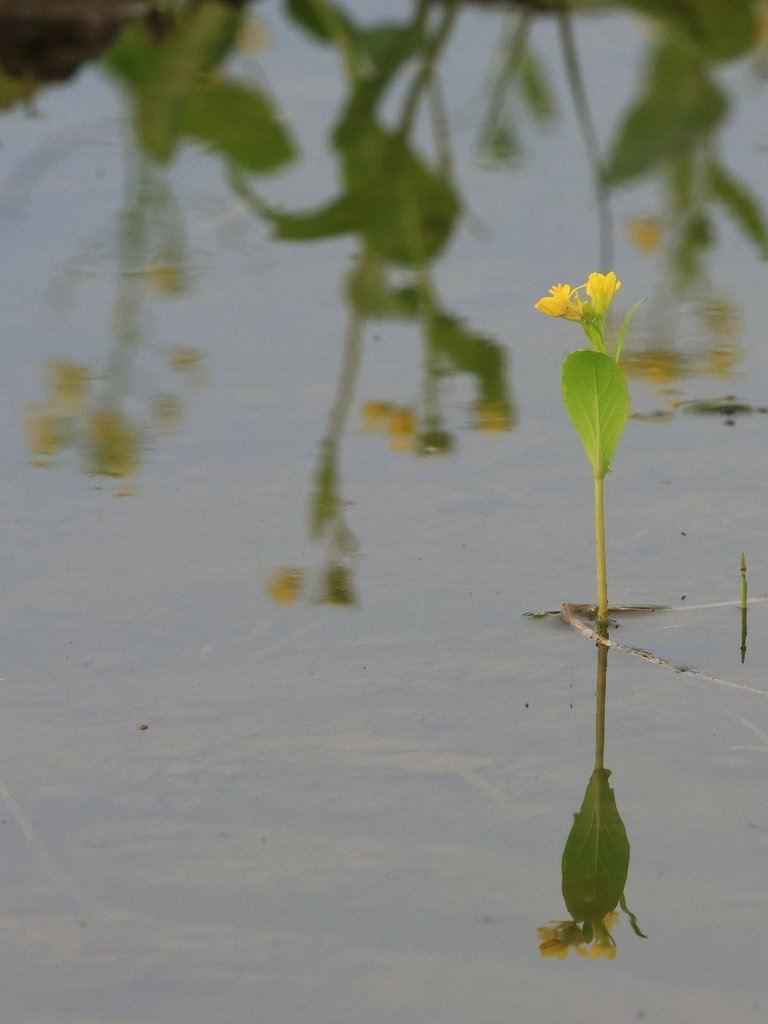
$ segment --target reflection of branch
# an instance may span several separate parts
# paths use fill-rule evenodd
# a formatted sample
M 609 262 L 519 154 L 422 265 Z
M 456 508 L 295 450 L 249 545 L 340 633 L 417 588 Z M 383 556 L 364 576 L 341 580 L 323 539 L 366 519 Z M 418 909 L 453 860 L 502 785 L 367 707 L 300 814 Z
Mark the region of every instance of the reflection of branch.
M 426 41 L 422 51 L 419 71 L 414 78 L 404 101 L 400 123 L 400 130 L 404 137 L 409 135 L 420 95 L 432 78 L 436 57 L 447 39 L 452 27 L 459 6 L 457 0 L 449 0 L 442 22 L 432 37 Z M 422 22 L 428 5 L 427 0 L 421 0 L 417 17 L 417 23 Z
M 494 126 L 500 120 L 507 96 L 507 92 L 511 83 L 520 70 L 525 51 L 532 14 L 530 10 L 525 10 L 521 14 L 513 32 L 508 32 L 503 46 L 506 52 L 500 72 L 490 91 L 487 113 L 480 134 L 481 139 L 491 135 Z
M 613 259 L 613 246 L 612 241 L 613 231 L 612 214 L 604 181 L 604 168 L 599 146 L 598 138 L 591 115 L 579 63 L 570 16 L 567 10 L 563 9 L 558 14 L 558 23 L 563 51 L 565 69 L 572 93 L 578 121 L 595 185 L 595 194 L 598 211 L 600 242 L 599 240 L 600 263 L 606 270 L 611 266 Z

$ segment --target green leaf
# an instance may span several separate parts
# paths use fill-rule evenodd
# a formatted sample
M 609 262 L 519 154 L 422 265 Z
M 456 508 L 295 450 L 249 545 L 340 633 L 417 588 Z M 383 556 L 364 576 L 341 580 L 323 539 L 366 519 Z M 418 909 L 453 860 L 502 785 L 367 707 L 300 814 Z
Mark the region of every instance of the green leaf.
M 602 477 L 609 471 L 610 463 L 629 414 L 629 394 L 625 379 L 615 360 L 606 354 L 587 350 L 580 350 L 570 354 L 564 362 L 562 374 L 562 389 L 564 405 L 579 436 L 595 476 Z
M 629 868 L 630 850 L 625 828 L 616 806 L 615 797 L 608 780 L 611 773 L 606 769 L 595 769 L 588 784 L 580 811 L 574 817 L 574 822 L 565 846 L 562 859 L 562 892 L 567 909 L 575 922 L 596 922 L 615 909 L 622 898 Z

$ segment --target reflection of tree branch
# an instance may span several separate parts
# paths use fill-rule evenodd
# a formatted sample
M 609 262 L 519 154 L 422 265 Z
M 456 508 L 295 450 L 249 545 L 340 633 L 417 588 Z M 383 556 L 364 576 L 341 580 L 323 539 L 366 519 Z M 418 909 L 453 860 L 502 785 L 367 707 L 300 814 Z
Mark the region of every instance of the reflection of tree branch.
M 426 40 L 421 55 L 419 70 L 412 82 L 404 101 L 400 123 L 400 130 L 404 136 L 409 135 L 421 93 L 432 79 L 437 56 L 448 38 L 459 7 L 457 0 L 449 0 L 442 21 L 432 37 Z M 427 0 L 420 0 L 415 24 L 423 24 L 428 4 Z
M 480 134 L 481 139 L 492 136 L 494 126 L 499 123 L 506 101 L 508 89 L 520 70 L 526 47 L 532 14 L 531 10 L 523 10 L 513 30 L 508 29 L 504 45 L 505 55 L 500 72 L 490 91 L 488 108 Z
M 598 210 L 599 226 L 599 243 L 600 265 L 607 269 L 611 266 L 613 259 L 613 229 L 612 214 L 604 181 L 604 168 L 599 146 L 598 138 L 591 115 L 586 92 L 583 81 L 569 12 L 563 8 L 558 14 L 558 24 L 563 50 L 564 65 L 573 97 L 577 118 L 594 181 L 595 195 Z

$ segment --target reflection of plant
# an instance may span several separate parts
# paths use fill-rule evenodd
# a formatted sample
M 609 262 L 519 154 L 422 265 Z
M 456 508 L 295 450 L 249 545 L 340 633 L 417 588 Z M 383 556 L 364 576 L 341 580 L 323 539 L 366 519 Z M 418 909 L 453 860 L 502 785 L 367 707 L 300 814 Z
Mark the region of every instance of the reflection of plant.
M 503 352 L 492 342 L 476 335 L 441 307 L 428 270 L 452 235 L 460 209 L 442 124 L 436 64 L 453 26 L 457 5 L 449 2 L 440 16 L 431 17 L 427 0 L 418 2 L 411 19 L 401 24 L 387 22 L 367 29 L 354 23 L 341 8 L 322 0 L 289 0 L 287 14 L 316 40 L 335 46 L 343 62 L 349 93 L 332 138 L 339 160 L 342 183 L 341 194 L 315 210 L 296 213 L 273 207 L 253 192 L 240 169 L 230 169 L 232 184 L 256 214 L 271 223 L 276 238 L 300 242 L 354 234 L 362 246 L 347 286 L 348 304 L 361 321 L 396 318 L 413 321 L 420 326 L 425 350 L 424 399 L 417 413 L 420 451 L 445 449 L 440 439 L 447 437 L 439 407 L 438 381 L 448 373 L 462 372 L 473 375 L 478 383 L 478 407 L 496 410 L 496 423 L 514 418 L 507 395 Z M 437 161 L 431 164 L 416 151 L 410 139 L 421 100 L 428 100 L 435 131 Z M 394 127 L 380 122 L 379 106 L 400 75 L 404 98 Z
M 354 235 L 359 247 L 346 286 L 348 314 L 345 348 L 336 401 L 330 415 L 310 505 L 310 534 L 328 545 L 321 599 L 338 604 L 354 604 L 350 563 L 356 544 L 344 521 L 339 479 L 341 440 L 356 383 L 365 328 L 368 321 L 394 318 L 413 322 L 419 326 L 424 351 L 422 397 L 417 406 L 407 403 L 369 403 L 363 410 L 368 429 L 387 431 L 393 448 L 428 454 L 444 453 L 453 449 L 454 438 L 444 425 L 440 381 L 449 374 L 463 372 L 476 378 L 478 421 L 511 424 L 513 417 L 508 397 L 503 353 L 498 345 L 473 333 L 442 307 L 429 271 L 453 232 L 462 207 L 453 181 L 436 72 L 439 56 L 451 32 L 458 6 L 451 1 L 438 13 L 427 0 L 417 0 L 412 17 L 402 23 L 386 22 L 369 28 L 356 24 L 341 7 L 323 0 L 287 0 L 287 15 L 315 40 L 336 49 L 344 69 L 348 94 L 331 139 L 339 164 L 341 193 L 316 209 L 300 213 L 273 206 L 256 193 L 240 168 L 230 167 L 230 182 L 254 213 L 272 225 L 274 237 L 288 241 L 307 241 Z M 417 151 L 411 140 L 420 107 L 424 99 L 434 127 L 436 160 L 430 161 Z M 399 115 L 384 122 L 379 109 L 398 78 L 402 97 Z
M 629 909 L 624 895 L 630 860 L 630 848 L 625 828 L 617 808 L 614 792 L 608 782 L 611 772 L 604 767 L 606 690 L 608 647 L 598 644 L 595 729 L 595 763 L 580 809 L 576 815 L 564 848 L 561 862 L 562 894 L 570 919 L 556 922 L 538 929 L 541 956 L 564 959 L 573 947 L 582 956 L 611 959 L 616 957 L 616 942 L 610 930 L 619 918 L 615 908 L 620 907 L 627 916 L 636 935 L 644 937 L 635 917 Z M 607 638 L 607 627 L 601 625 L 599 635 Z
M 640 247 L 657 249 L 662 241 L 665 267 L 662 279 L 676 297 L 705 276 L 705 257 L 715 242 L 714 207 L 720 207 L 763 258 L 768 258 L 768 224 L 760 201 L 726 164 L 716 135 L 725 123 L 730 98 L 712 73 L 718 62 L 740 57 L 757 43 L 755 5 L 742 0 L 734 4 L 639 4 L 657 17 L 663 30 L 657 36 L 638 99 L 630 106 L 617 130 L 605 170 L 605 181 L 612 189 L 651 172 L 661 174 L 665 209 L 658 217 L 636 220 L 632 231 Z
M 542 926 L 536 930 L 540 940 L 539 951 L 543 957 L 555 957 L 559 959 L 565 959 L 572 948 L 582 957 L 615 959 L 617 951 L 616 943 L 611 933 L 611 929 L 618 920 L 618 914 L 610 911 L 601 920 L 579 924 L 572 920 L 553 922 L 548 926 Z
M 521 114 L 526 113 L 539 123 L 552 119 L 554 112 L 554 101 L 549 83 L 529 43 L 530 29 L 533 19 L 533 10 L 525 9 L 519 12 L 510 12 L 505 15 L 505 29 L 498 47 L 488 91 L 488 106 L 480 131 L 479 148 L 482 157 L 492 163 L 511 163 L 520 155 L 521 149 L 516 122 Z
M 607 623 L 608 609 L 604 514 L 604 480 L 629 414 L 629 396 L 626 381 L 619 365 L 619 358 L 630 321 L 640 303 L 636 304 L 628 313 L 619 331 L 611 355 L 607 353 L 605 337 L 605 316 L 621 283 L 611 271 L 607 274 L 591 273 L 586 284 L 573 289 L 567 284 L 559 284 L 552 287 L 549 295 L 536 302 L 536 308 L 547 315 L 580 323 L 593 349 L 573 352 L 565 360 L 562 373 L 563 400 L 593 470 L 594 488 L 597 588 L 597 618 L 599 623 Z M 587 299 L 580 297 L 583 290 Z

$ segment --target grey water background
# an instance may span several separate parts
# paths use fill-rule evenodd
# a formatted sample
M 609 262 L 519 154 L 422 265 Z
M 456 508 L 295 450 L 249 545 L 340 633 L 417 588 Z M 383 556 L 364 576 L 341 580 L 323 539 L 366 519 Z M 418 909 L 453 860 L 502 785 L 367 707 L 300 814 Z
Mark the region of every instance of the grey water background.
M 74 360 L 104 374 L 130 275 L 118 234 L 138 156 L 125 99 L 112 75 L 96 64 L 0 117 L 0 205 L 4 271 L 0 279 L 5 401 L 0 405 L 3 533 L 2 785 L 2 1020 L 17 1022 L 382 1024 L 614 1019 L 681 1022 L 763 1022 L 767 828 L 768 706 L 764 695 L 711 684 L 613 651 L 609 659 L 606 761 L 633 852 L 625 895 L 648 938 L 620 923 L 616 961 L 542 960 L 535 929 L 563 917 L 559 857 L 592 767 L 595 647 L 557 621 L 523 619 L 523 613 L 593 598 L 591 475 L 559 401 L 560 363 L 580 341 L 578 327 L 540 316 L 532 305 L 554 281 L 582 282 L 601 258 L 591 171 L 563 75 L 556 22 L 537 18 L 531 35 L 550 72 L 561 114 L 549 127 L 527 126 L 517 165 L 489 167 L 476 154 L 484 87 L 504 12 L 462 10 L 439 67 L 464 218 L 432 272 L 445 307 L 505 350 L 514 422 L 498 433 L 475 429 L 473 384 L 459 373 L 438 382 L 451 453 L 428 456 L 396 450 L 360 425 L 364 402 L 418 403 L 425 356 L 413 321 L 367 324 L 349 413 L 339 440 L 337 467 L 344 522 L 356 541 L 344 560 L 354 601 L 321 601 L 329 550 L 308 534 L 308 512 L 338 387 L 349 315 L 342 286 L 358 247 L 349 237 L 295 245 L 277 241 L 229 187 L 219 162 L 189 144 L 164 171 L 185 234 L 182 293 L 145 292 L 125 404 L 139 414 L 159 391 L 182 396 L 184 425 L 172 436 L 152 436 L 129 483 L 86 473 L 72 450 L 42 469 L 25 449 L 24 420 L 43 394 L 47 361 Z M 765 606 L 751 607 L 747 659 L 741 665 L 739 608 L 690 608 L 739 598 L 739 553 L 746 551 L 752 594 L 768 593 L 765 526 L 767 417 L 674 415 L 630 421 L 607 484 L 609 581 L 616 604 L 663 603 L 686 609 L 622 622 L 620 639 L 745 687 L 766 691 Z M 646 179 L 613 195 L 615 269 L 623 281 L 620 308 L 648 295 L 626 347 L 639 352 L 662 321 L 671 350 L 707 362 L 699 310 L 726 298 L 737 323 L 728 371 L 630 382 L 634 410 L 647 415 L 683 402 L 734 394 L 756 408 L 766 403 L 765 262 L 724 217 L 693 294 L 675 295 L 663 257 L 634 249 L 623 227 L 659 205 L 659 183 Z M 258 184 L 270 202 L 295 210 L 321 204 L 339 185 L 326 138 L 343 97 L 336 55 L 310 41 L 269 2 L 250 12 L 269 33 L 266 50 L 232 57 L 233 74 L 265 82 L 302 151 L 295 166 Z M 642 70 L 649 38 L 637 20 L 614 12 L 573 22 L 598 132 L 605 147 Z M 765 88 L 747 59 L 718 69 L 732 103 L 720 143 L 728 162 L 764 202 L 766 174 Z M 308 582 L 292 606 L 277 603 L 269 583 L 282 566 Z M 202 352 L 196 375 L 169 371 L 168 356 L 180 344 Z M 357 20 L 379 18 L 378 4 L 355 5 Z

